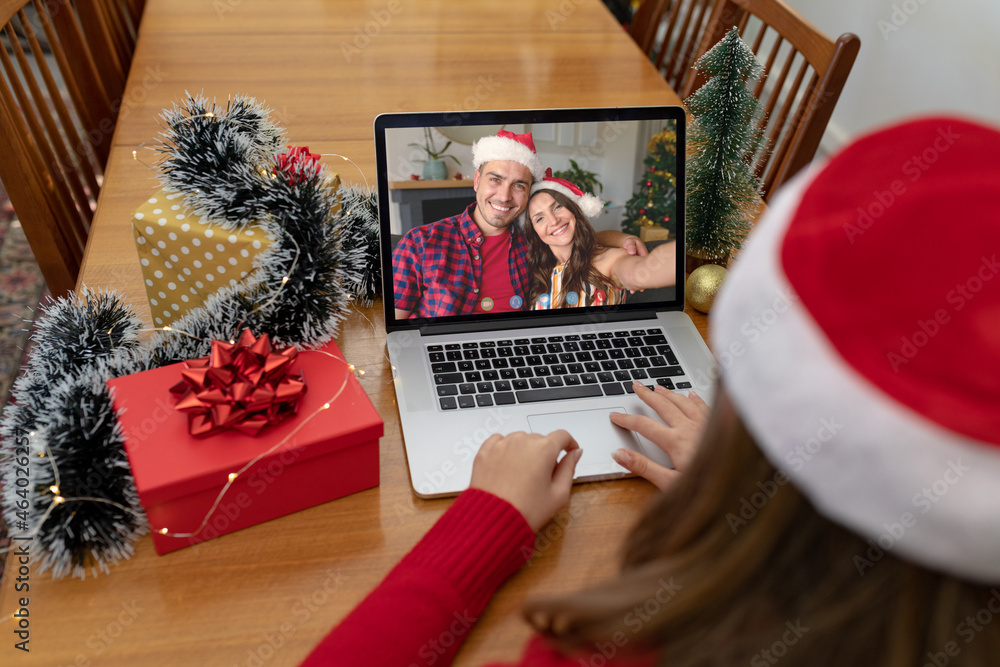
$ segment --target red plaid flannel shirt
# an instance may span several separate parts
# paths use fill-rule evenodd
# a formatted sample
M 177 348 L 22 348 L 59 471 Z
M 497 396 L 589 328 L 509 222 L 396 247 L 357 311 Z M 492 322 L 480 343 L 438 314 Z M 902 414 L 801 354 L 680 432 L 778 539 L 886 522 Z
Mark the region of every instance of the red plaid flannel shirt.
M 484 236 L 472 218 L 474 202 L 461 214 L 409 230 L 398 244 L 392 255 L 395 308 L 411 311 L 411 317 L 434 317 L 471 314 L 479 295 L 482 277 L 482 261 L 479 252 Z M 510 279 L 517 295 L 524 299 L 524 287 L 528 281 L 527 243 L 516 221 L 510 225 L 511 241 L 509 263 Z

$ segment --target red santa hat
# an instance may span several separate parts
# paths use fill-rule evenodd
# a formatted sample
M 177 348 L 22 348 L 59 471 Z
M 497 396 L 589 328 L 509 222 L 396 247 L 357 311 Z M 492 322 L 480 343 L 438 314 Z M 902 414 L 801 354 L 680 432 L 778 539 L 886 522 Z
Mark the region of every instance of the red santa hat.
M 553 177 L 551 168 L 547 168 L 543 179 L 536 181 L 532 186 L 531 191 L 532 195 L 541 190 L 550 190 L 559 192 L 575 202 L 588 219 L 592 219 L 600 214 L 604 206 L 604 202 L 591 193 L 584 193 L 582 189 L 567 180 Z
M 528 168 L 535 180 L 540 180 L 544 175 L 544 167 L 536 152 L 531 133 L 517 134 L 502 129 L 498 134 L 484 137 L 476 141 L 472 147 L 473 164 L 477 170 L 484 164 L 491 161 L 513 161 L 521 164 Z
M 854 560 L 861 575 L 887 552 L 970 580 L 1000 582 L 1000 170 L 1000 131 L 958 118 L 932 117 L 901 124 L 860 139 L 824 165 L 806 170 L 777 195 L 745 246 L 712 309 L 712 344 L 722 368 L 723 386 L 761 448 L 824 515 L 865 537 L 870 546 Z

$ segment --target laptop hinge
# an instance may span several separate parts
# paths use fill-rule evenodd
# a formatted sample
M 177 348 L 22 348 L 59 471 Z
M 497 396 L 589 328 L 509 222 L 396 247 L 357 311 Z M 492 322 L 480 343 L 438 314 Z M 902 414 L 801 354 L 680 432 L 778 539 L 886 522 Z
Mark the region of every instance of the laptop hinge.
M 483 321 L 427 325 L 420 327 L 420 334 L 426 336 L 487 331 L 523 329 L 570 325 L 596 325 L 610 322 L 655 319 L 658 313 L 664 310 L 640 310 L 606 312 L 595 312 L 583 317 L 578 314 L 557 315 L 541 318 L 535 316 L 502 321 L 482 322 Z

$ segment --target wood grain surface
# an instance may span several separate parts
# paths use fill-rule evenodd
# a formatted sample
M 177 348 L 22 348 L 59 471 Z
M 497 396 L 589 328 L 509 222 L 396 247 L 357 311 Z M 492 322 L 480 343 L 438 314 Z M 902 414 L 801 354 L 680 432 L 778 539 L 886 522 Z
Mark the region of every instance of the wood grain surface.
M 288 143 L 308 145 L 312 152 L 341 154 L 353 160 L 336 167 L 345 183 L 375 184 L 373 121 L 377 113 L 390 111 L 677 104 L 678 100 L 599 0 L 517 0 L 501 3 L 321 0 L 148 0 L 80 284 L 120 289 L 148 319 L 148 309 L 130 225 L 131 213 L 156 187 L 149 145 L 159 130 L 157 114 L 190 91 L 219 99 L 244 92 L 274 108 L 277 121 L 288 129 Z M 379 304 L 350 314 L 337 341 L 348 360 L 366 372 L 361 382 L 385 422 L 379 487 L 163 556 L 156 556 L 148 536 L 138 540 L 134 557 L 93 578 L 55 580 L 30 564 L 30 592 L 15 592 L 17 558 L 9 557 L 1 591 L 0 663 L 34 665 L 294 665 L 394 566 L 450 504 L 450 500 L 423 501 L 412 494 L 408 478 Z M 456 665 L 516 659 L 530 633 L 518 612 L 527 597 L 572 591 L 614 574 L 622 539 L 655 491 L 647 482 L 631 479 L 576 485 L 570 504 L 540 533 L 536 558 L 503 587 L 471 634 Z M 31 653 L 13 650 L 13 614 L 21 596 L 29 597 Z M 708 320 L 691 312 L 704 336 Z

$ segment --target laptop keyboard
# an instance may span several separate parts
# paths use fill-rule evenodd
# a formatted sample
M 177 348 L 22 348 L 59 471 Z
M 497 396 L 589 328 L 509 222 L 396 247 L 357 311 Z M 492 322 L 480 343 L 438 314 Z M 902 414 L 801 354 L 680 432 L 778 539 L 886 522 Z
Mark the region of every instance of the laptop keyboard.
M 621 395 L 634 392 L 633 382 L 637 380 L 651 389 L 656 383 L 669 389 L 690 389 L 691 385 L 660 328 L 630 329 L 609 332 L 553 335 L 426 345 L 440 410 L 450 410 L 533 403 L 546 401 Z

